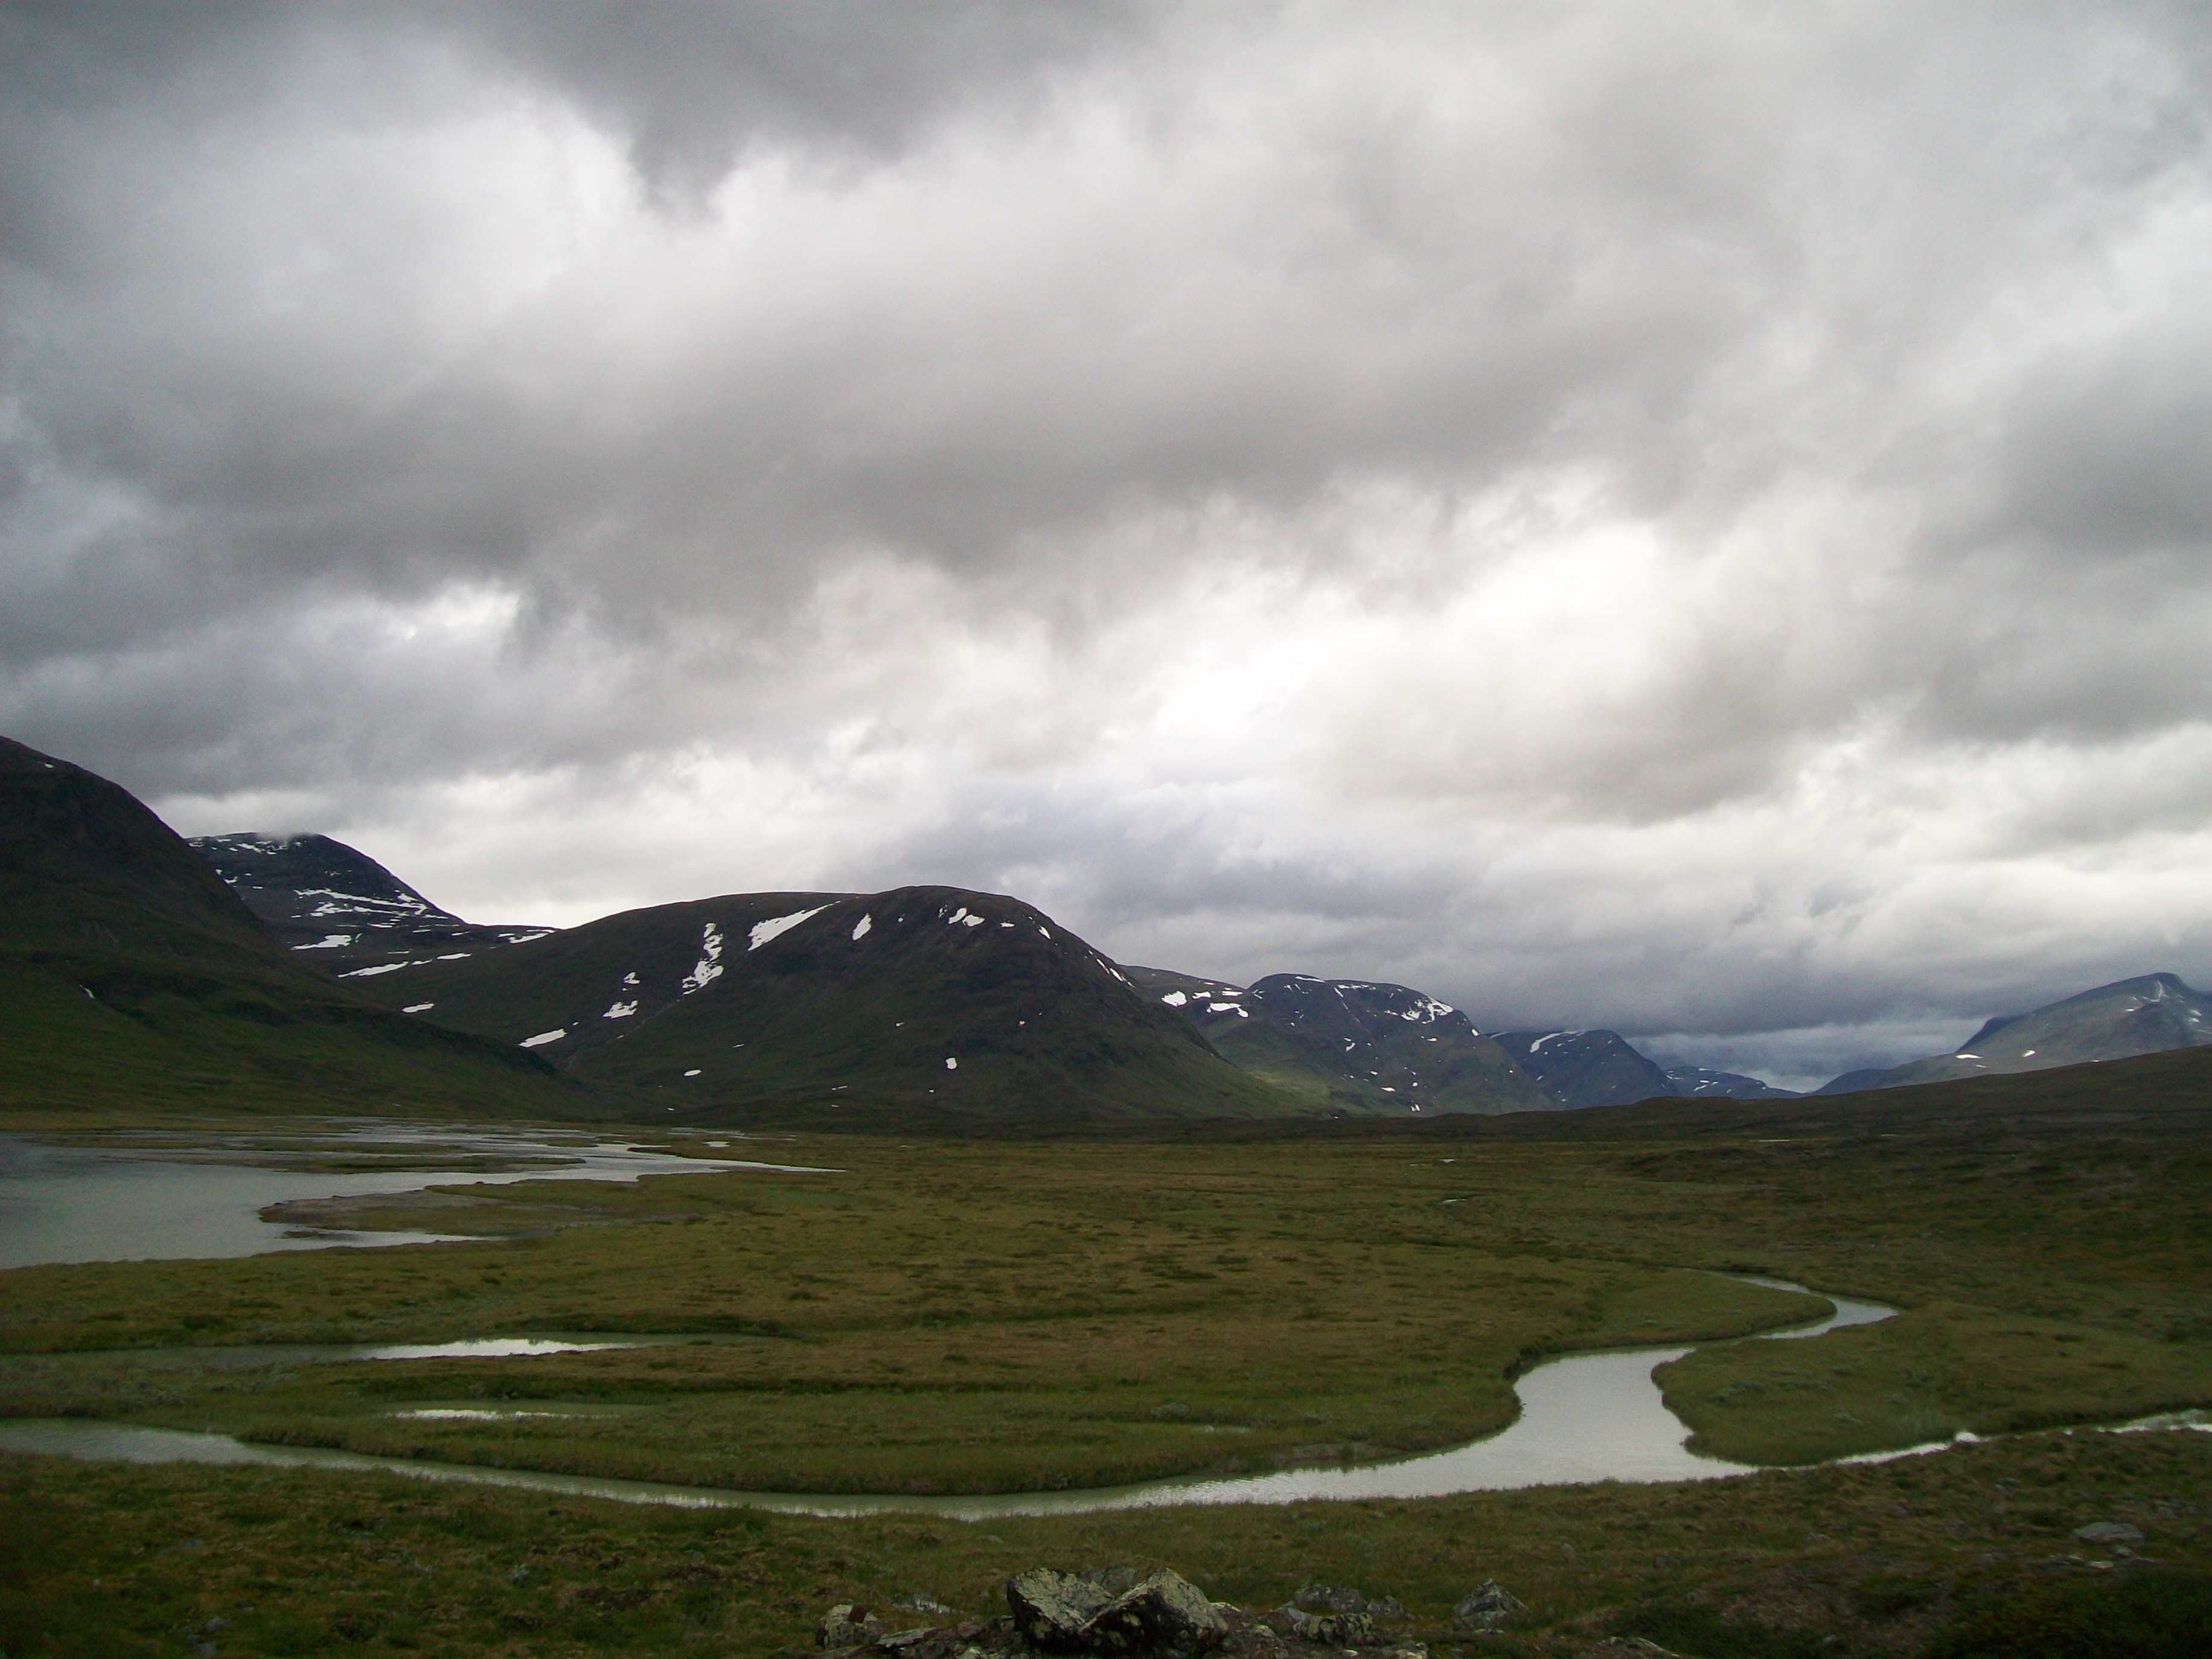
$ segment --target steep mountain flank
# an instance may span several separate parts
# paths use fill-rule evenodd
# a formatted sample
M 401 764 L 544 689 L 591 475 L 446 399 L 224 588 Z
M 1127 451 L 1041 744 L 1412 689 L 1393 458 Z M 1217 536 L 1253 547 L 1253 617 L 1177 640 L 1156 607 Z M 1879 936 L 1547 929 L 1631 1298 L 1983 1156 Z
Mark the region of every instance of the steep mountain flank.
M 847 1105 L 933 1108 L 1000 1117 L 1249 1115 L 1297 1109 L 1296 1103 L 1225 1062 L 1184 1021 L 1139 994 L 1115 964 L 1030 906 L 1011 897 L 940 887 L 913 887 L 872 895 L 814 893 L 741 894 L 630 911 L 467 961 L 356 970 L 372 994 L 433 1020 L 530 1048 L 582 1079 L 640 1089 L 680 1112 L 813 1101 L 824 1111 Z
M 1556 1104 L 1571 1109 L 1622 1104 L 1679 1092 L 1668 1074 L 1610 1030 L 1518 1031 L 1497 1034 L 1496 1041 L 1523 1071 L 1533 1076 Z
M 248 1109 L 507 1112 L 573 1115 L 605 1109 L 515 1051 L 402 1018 L 291 960 L 203 859 L 125 790 L 82 769 L 0 738 L 0 997 L 7 1008 L 0 1107 L 48 1109 L 127 1103 L 141 1108 L 217 1105 Z

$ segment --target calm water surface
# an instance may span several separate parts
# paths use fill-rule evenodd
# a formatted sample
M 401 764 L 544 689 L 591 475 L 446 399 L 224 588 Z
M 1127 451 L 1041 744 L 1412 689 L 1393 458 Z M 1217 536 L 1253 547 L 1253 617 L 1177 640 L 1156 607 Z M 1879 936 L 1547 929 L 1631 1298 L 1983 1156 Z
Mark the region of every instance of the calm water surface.
M 259 1218 L 261 1207 L 289 1200 L 415 1192 L 427 1186 L 567 1179 L 633 1182 L 645 1176 L 741 1170 L 780 1173 L 823 1173 L 800 1166 L 677 1152 L 595 1134 L 455 1128 L 373 1121 L 313 1135 L 211 1136 L 189 1143 L 120 1136 L 98 1146 L 53 1146 L 18 1135 L 0 1135 L 0 1269 L 56 1262 L 241 1256 L 277 1250 L 431 1242 L 445 1236 L 427 1232 L 302 1232 Z

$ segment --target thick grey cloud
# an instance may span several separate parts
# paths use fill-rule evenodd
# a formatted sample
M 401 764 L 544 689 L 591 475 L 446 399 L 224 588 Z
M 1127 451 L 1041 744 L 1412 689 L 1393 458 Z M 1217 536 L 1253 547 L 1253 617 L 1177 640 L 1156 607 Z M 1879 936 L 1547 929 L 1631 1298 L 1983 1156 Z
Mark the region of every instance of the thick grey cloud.
M 155 15 L 18 4 L 0 24 L 0 724 L 122 778 L 192 830 L 307 825 L 353 836 L 463 909 L 559 919 L 703 890 L 943 877 L 1022 890 L 1124 954 L 1245 975 L 1287 965 L 1407 978 L 1503 1023 L 1600 1022 L 1801 1074 L 2107 974 L 2211 968 L 2212 715 L 2201 645 L 2212 629 L 2210 26 L 2198 7 L 1649 7 L 431 6 L 235 7 Z

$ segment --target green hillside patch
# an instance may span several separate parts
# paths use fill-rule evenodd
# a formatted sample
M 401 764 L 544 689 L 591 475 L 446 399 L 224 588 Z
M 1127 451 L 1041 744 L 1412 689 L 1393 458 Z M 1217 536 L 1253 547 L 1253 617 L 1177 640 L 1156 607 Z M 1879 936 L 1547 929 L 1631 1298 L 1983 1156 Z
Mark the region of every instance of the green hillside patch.
M 1736 1342 L 1703 1349 L 1657 1371 L 1668 1405 L 1693 1430 L 1692 1448 L 1729 1459 L 1765 1464 L 1803 1463 L 1948 1439 L 1962 1431 L 1986 1437 L 2063 1424 L 2115 1421 L 2212 1403 L 2212 1355 L 2202 1346 L 2165 1342 L 2100 1327 L 2025 1317 L 1938 1301 L 1879 1324 L 1839 1330 L 1816 1341 Z

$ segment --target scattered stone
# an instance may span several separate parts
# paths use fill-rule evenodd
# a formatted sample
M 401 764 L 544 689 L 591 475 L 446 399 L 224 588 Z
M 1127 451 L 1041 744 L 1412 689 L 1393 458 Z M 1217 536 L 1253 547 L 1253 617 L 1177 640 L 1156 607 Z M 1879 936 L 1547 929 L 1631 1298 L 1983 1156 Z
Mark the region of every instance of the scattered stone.
M 526 1583 L 530 1575 L 530 1570 L 526 1565 L 517 1564 L 507 1574 L 508 1582 L 513 1585 L 519 1586 Z
M 842 1602 L 830 1608 L 816 1632 L 817 1646 L 827 1650 L 845 1649 L 874 1642 L 886 1632 L 881 1620 L 870 1615 L 867 1607 Z
M 1368 1605 L 1364 1597 L 1357 1589 L 1333 1587 L 1317 1583 L 1309 1583 L 1299 1589 L 1291 1599 L 1291 1607 L 1310 1613 L 1358 1613 L 1365 1611 Z
M 951 1615 L 956 1611 L 951 1607 L 938 1601 L 923 1593 L 911 1590 L 896 1599 L 894 1605 L 901 1610 L 920 1613 L 937 1615 Z
M 1405 1620 L 1409 1616 L 1401 1603 L 1394 1596 L 1386 1596 L 1368 1602 L 1364 1611 L 1372 1618 L 1379 1621 L 1397 1621 Z
M 2144 1540 L 2144 1534 L 2136 1527 L 2125 1523 L 2106 1521 L 2087 1524 L 2075 1529 L 2073 1534 L 2075 1540 L 2091 1544 L 2136 1544 Z
M 1454 1610 L 1454 1622 L 1463 1627 L 1491 1631 L 1510 1615 L 1525 1611 L 1524 1604 L 1493 1580 L 1480 1583 L 1456 1604 Z

